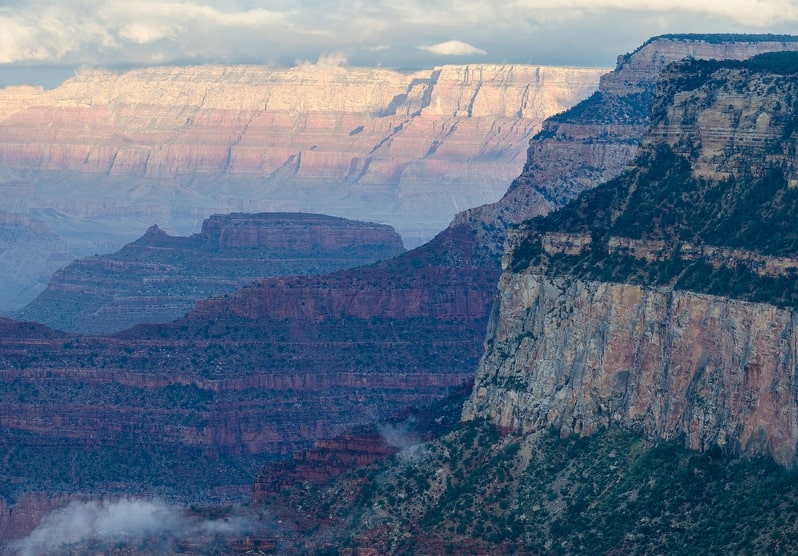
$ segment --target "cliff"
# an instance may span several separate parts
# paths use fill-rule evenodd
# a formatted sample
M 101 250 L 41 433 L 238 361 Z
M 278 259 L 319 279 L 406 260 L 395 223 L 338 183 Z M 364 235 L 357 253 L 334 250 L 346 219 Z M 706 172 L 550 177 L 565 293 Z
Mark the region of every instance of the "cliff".
M 322 274 L 390 258 L 404 251 L 401 239 L 389 226 L 348 220 L 321 215 L 280 213 L 238 214 L 215 215 L 204 221 L 201 233 L 188 237 L 170 236 L 156 226 L 151 227 L 144 236 L 115 253 L 75 261 L 53 275 L 47 288 L 34 301 L 15 313 L 15 318 L 37 321 L 58 329 L 93 334 L 116 332 L 140 323 L 169 322 L 187 313 L 198 300 L 227 293 L 268 276 Z
M 214 213 L 286 211 L 324 213 L 360 220 L 386 222 L 398 230 L 409 247 L 420 245 L 446 226 L 458 210 L 498 199 L 523 165 L 527 144 L 545 118 L 587 97 L 595 88 L 603 69 L 505 65 L 446 66 L 410 73 L 374 68 L 332 68 L 307 65 L 285 69 L 256 66 L 204 66 L 143 68 L 120 73 L 98 70 L 84 71 L 51 91 L 24 87 L 0 89 L 0 184 L 19 184 L 0 201 L 0 209 L 42 219 L 65 240 L 76 257 L 112 251 L 135 239 L 153 222 L 185 236 L 197 231 L 203 219 Z M 8 293 L 10 308 L 17 309 L 35 296 L 16 289 L 13 294 L 23 300 L 15 305 Z M 41 273 L 52 271 L 42 263 Z
M 747 62 L 686 62 L 674 65 L 662 76 L 641 153 L 626 172 L 548 217 L 531 220 L 509 238 L 502 276 L 474 394 L 463 410 L 463 418 L 490 417 L 503 428 L 528 432 L 554 426 L 563 434 L 590 434 L 616 424 L 654 438 L 683 438 L 688 447 L 701 450 L 717 445 L 739 454 L 767 454 L 786 467 L 795 467 L 798 442 L 794 370 L 796 341 L 794 258 L 798 255 L 791 217 L 795 210 L 795 172 L 792 154 L 798 141 L 793 111 L 798 55 L 783 53 L 758 56 Z
M 502 257 L 504 234 L 495 232 L 559 208 L 581 193 L 621 174 L 634 159 L 641 140 L 649 125 L 649 115 L 658 77 L 668 64 L 686 58 L 712 60 L 743 60 L 762 53 L 798 50 L 798 42 L 795 37 L 728 35 L 673 35 L 652 38 L 632 53 L 619 56 L 615 70 L 601 76 L 598 90 L 589 98 L 566 111 L 545 121 L 541 132 L 530 142 L 523 171 L 512 183 L 500 201 L 463 212 L 455 217 L 454 223 L 468 223 L 477 229 L 482 241 L 494 249 L 497 257 Z
M 767 454 L 786 466 L 794 466 L 798 433 L 794 385 L 796 317 L 792 311 L 684 291 L 660 290 L 631 285 L 590 282 L 525 275 L 502 280 L 498 311 L 503 316 L 490 328 L 488 353 L 482 363 L 473 399 L 464 408 L 464 417 L 487 416 L 508 430 L 531 431 L 554 426 L 564 434 L 588 435 L 610 425 L 620 425 L 651 437 L 669 439 L 682 438 L 691 449 L 705 450 L 712 446 L 725 447 L 736 453 Z

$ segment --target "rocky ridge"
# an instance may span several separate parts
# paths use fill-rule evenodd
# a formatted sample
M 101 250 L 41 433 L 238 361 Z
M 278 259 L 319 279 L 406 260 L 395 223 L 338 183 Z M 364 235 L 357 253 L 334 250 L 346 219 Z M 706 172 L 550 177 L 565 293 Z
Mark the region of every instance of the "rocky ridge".
M 144 236 L 115 253 L 77 260 L 55 273 L 46 290 L 14 316 L 21 320 L 33 320 L 58 329 L 89 334 L 116 332 L 140 323 L 168 322 L 186 314 L 198 300 L 230 292 L 268 276 L 322 274 L 388 259 L 404 251 L 400 237 L 388 226 L 319 215 L 282 213 L 240 214 L 214 215 L 204 222 L 201 232 L 189 237 L 170 236 L 156 226 L 151 227 Z
M 615 70 L 601 76 L 598 90 L 589 99 L 545 121 L 541 132 L 530 143 L 523 171 L 513 182 L 500 201 L 459 213 L 454 220 L 454 224 L 465 223 L 475 227 L 486 245 L 491 245 L 499 257 L 503 251 L 503 233 L 508 227 L 560 208 L 580 193 L 619 175 L 634 158 L 641 140 L 649 125 L 649 113 L 659 75 L 668 64 L 686 58 L 712 60 L 743 60 L 762 53 L 798 50 L 798 42 L 795 37 L 763 35 L 667 35 L 652 38 L 632 53 L 619 56 Z
M 763 55 L 744 63 L 692 61 L 674 65 L 662 77 L 652 113 L 651 129 L 634 164 L 620 177 L 586 194 L 551 217 L 534 219 L 510 237 L 496 305 L 472 399 L 464 405 L 463 418 L 488 417 L 507 430 L 532 431 L 554 426 L 563 434 L 588 435 L 610 425 L 619 425 L 654 438 L 683 438 L 688 447 L 701 450 L 720 445 L 733 453 L 766 454 L 787 467 L 795 467 L 798 442 L 798 401 L 794 396 L 796 335 L 794 282 L 796 243 L 790 220 L 796 204 L 793 157 L 796 141 L 793 111 L 779 108 L 794 103 L 798 54 Z

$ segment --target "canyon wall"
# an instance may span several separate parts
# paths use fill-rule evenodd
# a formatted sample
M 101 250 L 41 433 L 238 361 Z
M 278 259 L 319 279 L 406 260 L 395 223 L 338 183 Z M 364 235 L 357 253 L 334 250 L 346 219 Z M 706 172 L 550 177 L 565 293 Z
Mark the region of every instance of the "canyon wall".
M 740 453 L 772 455 L 777 462 L 794 467 L 798 442 L 798 404 L 794 395 L 798 322 L 795 311 L 684 291 L 516 274 L 502 278 L 496 319 L 490 325 L 488 353 L 483 360 L 473 397 L 464 407 L 463 417 L 486 416 L 505 429 L 526 432 L 555 426 L 562 434 L 590 434 L 610 425 L 621 425 L 653 438 L 676 439 L 683 437 L 688 448 L 703 450 L 715 445 Z
M 0 201 L 0 209 L 43 221 L 65 240 L 73 258 L 112 251 L 135 239 L 154 223 L 173 234 L 197 233 L 202 220 L 213 213 L 293 211 L 312 212 L 391 224 L 411 247 L 421 244 L 446 226 L 457 211 L 498 199 L 523 166 L 527 144 L 545 118 L 587 97 L 596 88 L 602 69 L 507 65 L 446 66 L 410 73 L 378 68 L 336 68 L 308 65 L 285 69 L 257 66 L 204 66 L 143 68 L 120 73 L 88 69 L 52 90 L 23 87 L 0 89 L 0 185 L 6 193 Z M 0 310 L 16 309 L 32 299 L 45 285 L 34 281 L 25 288 L 0 289 Z M 39 276 L 54 272 L 46 243 L 40 244 Z
M 488 417 L 507 430 L 531 431 L 554 426 L 563 435 L 587 435 L 614 424 L 655 438 L 682 439 L 688 447 L 700 450 L 719 445 L 734 454 L 767 455 L 786 467 L 795 467 L 798 454 L 798 399 L 796 395 L 796 260 L 798 242 L 792 221 L 798 201 L 794 155 L 798 141 L 795 112 L 798 53 L 771 53 L 743 62 L 686 61 L 669 67 L 659 81 L 651 115 L 651 127 L 633 164 L 615 179 L 583 195 L 557 213 L 528 223 L 508 236 L 503 272 L 472 399 L 464 405 L 463 418 Z
M 512 183 L 500 201 L 462 212 L 455 217 L 454 224 L 465 223 L 477 228 L 482 241 L 493 246 L 501 258 L 504 235 L 495 231 L 560 208 L 583 191 L 588 190 L 619 175 L 635 157 L 641 140 L 649 125 L 649 115 L 659 75 L 668 64 L 685 58 L 713 60 L 743 60 L 762 53 L 798 50 L 798 41 L 777 39 L 770 36 L 678 35 L 652 38 L 632 53 L 619 56 L 615 70 L 602 75 L 598 90 L 589 98 L 563 113 L 553 116 L 544 122 L 542 132 L 530 142 L 523 171 Z

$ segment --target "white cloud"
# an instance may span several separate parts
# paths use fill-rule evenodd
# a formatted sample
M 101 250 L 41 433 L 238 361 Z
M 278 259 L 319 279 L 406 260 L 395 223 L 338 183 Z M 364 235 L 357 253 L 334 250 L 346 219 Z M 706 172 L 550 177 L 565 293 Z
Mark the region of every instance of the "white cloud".
M 314 66 L 322 68 L 330 68 L 339 67 L 347 64 L 347 58 L 345 54 L 341 52 L 335 52 L 333 53 L 327 53 L 320 55 L 315 63 L 304 60 L 305 61 L 297 61 L 296 66 Z
M 168 39 L 175 38 L 179 33 L 179 28 L 174 26 L 164 25 L 147 25 L 140 23 L 129 23 L 120 28 L 118 34 L 120 38 L 139 44 L 145 44 L 154 42 L 163 39 Z
M 180 541 L 201 535 L 230 534 L 243 533 L 252 527 L 248 520 L 240 517 L 225 518 L 221 520 L 206 520 L 190 514 L 180 508 L 155 500 L 122 499 L 114 502 L 73 502 L 61 509 L 54 511 L 43 519 L 36 529 L 23 539 L 13 542 L 9 547 L 13 552 L 24 556 L 50 553 L 75 547 L 88 541 L 135 547 L 139 542 L 152 538 L 158 538 L 160 542 Z
M 452 40 L 428 46 L 419 46 L 418 48 L 437 55 L 454 56 L 479 55 L 487 55 L 486 51 L 473 46 L 467 43 L 457 40 Z
M 517 0 L 511 4 L 519 10 L 538 10 L 561 16 L 576 15 L 587 10 L 593 13 L 611 10 L 616 11 L 680 14 L 693 14 L 725 18 L 734 23 L 757 27 L 765 27 L 778 23 L 798 20 L 798 4 L 793 0 L 707 0 L 699 2 L 692 0 Z
M 316 63 L 317 66 L 322 67 L 338 67 L 344 65 L 346 65 L 347 61 L 346 55 L 340 52 L 336 52 L 334 53 L 324 54 L 319 57 Z
M 798 23 L 798 0 L 513 0 L 407 0 L 399 3 L 385 0 L 307 0 L 299 3 L 286 0 L 73 0 L 5 0 L 0 3 L 0 63 L 17 64 L 41 63 L 71 65 L 95 65 L 187 61 L 228 63 L 241 62 L 291 65 L 295 60 L 316 60 L 322 53 L 347 53 L 348 63 L 416 67 L 429 63 L 430 55 L 474 57 L 475 61 L 602 65 L 612 64 L 616 55 L 631 50 L 651 36 L 666 33 L 701 32 L 794 32 Z M 450 41 L 452 37 L 466 38 L 468 42 Z

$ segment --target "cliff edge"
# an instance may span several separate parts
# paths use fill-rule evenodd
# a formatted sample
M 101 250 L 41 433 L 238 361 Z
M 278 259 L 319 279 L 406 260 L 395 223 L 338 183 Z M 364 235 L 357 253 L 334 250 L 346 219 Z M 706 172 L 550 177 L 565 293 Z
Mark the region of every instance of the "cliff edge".
M 797 141 L 794 111 L 798 54 L 776 53 L 741 62 L 688 61 L 670 66 L 660 79 L 649 130 L 634 164 L 619 177 L 583 195 L 556 214 L 531 220 L 510 235 L 495 307 L 473 396 L 464 406 L 463 418 L 489 417 L 505 429 L 528 431 L 554 426 L 563 434 L 588 434 L 614 423 L 654 438 L 683 438 L 689 448 L 725 447 L 735 453 L 770 455 L 784 466 L 795 467 L 798 442 L 798 400 L 795 394 L 796 346 L 795 277 L 798 246 L 790 217 L 798 200 L 793 159 Z

